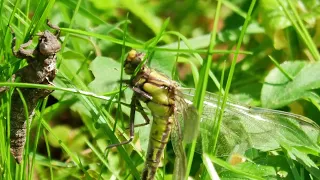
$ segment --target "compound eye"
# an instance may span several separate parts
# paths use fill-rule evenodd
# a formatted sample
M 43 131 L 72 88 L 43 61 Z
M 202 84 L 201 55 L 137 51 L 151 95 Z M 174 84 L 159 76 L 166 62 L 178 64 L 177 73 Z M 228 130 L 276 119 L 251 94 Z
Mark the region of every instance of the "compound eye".
M 128 54 L 128 55 L 127 59 L 131 61 L 131 60 L 135 59 L 137 55 L 137 51 L 133 50 L 130 50 Z

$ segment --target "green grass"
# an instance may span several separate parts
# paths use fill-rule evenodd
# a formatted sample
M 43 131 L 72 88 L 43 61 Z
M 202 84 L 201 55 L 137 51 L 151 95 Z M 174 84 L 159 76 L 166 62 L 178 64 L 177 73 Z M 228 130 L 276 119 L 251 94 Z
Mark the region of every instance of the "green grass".
M 13 1 L 1 0 L 0 41 L 0 86 L 12 87 L 9 91 L 0 95 L 0 179 L 68 179 L 139 179 L 144 166 L 145 156 L 148 140 L 149 126 L 136 128 L 134 141 L 127 145 L 105 150 L 108 145 L 121 142 L 128 138 L 129 107 L 132 91 L 118 80 L 130 78 L 122 72 L 122 64 L 128 51 L 132 48 L 146 52 L 149 58 L 149 66 L 158 70 L 177 81 L 184 87 L 192 88 L 196 87 L 193 101 L 200 114 L 205 113 L 208 92 L 219 92 L 222 96 L 218 103 L 223 110 L 214 109 L 210 117 L 205 117 L 201 124 L 201 133 L 208 132 L 186 147 L 188 155 L 188 175 L 197 179 L 209 179 L 217 175 L 221 178 L 274 179 L 282 177 L 286 179 L 314 179 L 320 176 L 319 165 L 319 157 L 320 149 L 317 140 L 320 130 L 315 124 L 319 124 L 320 106 L 319 90 L 320 84 L 320 67 L 318 50 L 320 29 L 317 21 L 319 14 L 318 7 L 315 2 L 303 1 L 298 5 L 296 1 L 262 0 L 258 2 L 249 0 L 231 1 L 220 0 L 216 1 L 134 1 L 130 0 L 110 1 L 84 1 L 78 0 L 58 1 Z M 11 53 L 11 37 L 8 23 L 17 34 L 17 45 L 27 41 L 31 35 L 49 28 L 44 24 L 47 18 L 61 27 L 62 48 L 58 55 L 58 74 L 54 81 L 55 86 L 7 82 L 13 73 L 28 63 L 15 57 Z M 10 98 L 13 88 L 41 88 L 55 90 L 50 97 L 39 103 L 28 136 L 24 160 L 21 165 L 17 165 L 11 155 L 9 146 Z M 243 104 L 281 110 L 300 114 L 313 120 L 305 119 L 299 123 L 270 115 L 265 116 L 271 119 L 269 125 L 280 134 L 275 134 L 259 131 L 269 124 L 262 121 L 236 123 L 226 120 L 229 114 L 224 110 L 231 108 L 226 99 L 232 99 Z M 174 153 L 169 142 L 162 167 L 158 171 L 157 178 L 170 179 L 173 171 Z M 238 155 L 246 160 L 235 165 L 229 164 Z M 134 123 L 139 124 L 145 121 L 138 112 Z M 234 146 L 246 137 L 249 143 L 244 146 Z M 224 155 L 221 150 L 230 153 Z

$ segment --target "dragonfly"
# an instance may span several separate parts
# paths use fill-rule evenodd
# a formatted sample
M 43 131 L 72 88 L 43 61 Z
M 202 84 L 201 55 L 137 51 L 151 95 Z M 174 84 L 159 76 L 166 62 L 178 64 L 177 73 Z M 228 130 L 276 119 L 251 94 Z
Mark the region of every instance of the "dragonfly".
M 220 110 L 221 99 L 219 95 L 207 92 L 205 97 L 203 114 L 199 115 L 192 102 L 195 90 L 181 87 L 173 80 L 146 65 L 145 54 L 131 49 L 124 63 L 124 70 L 126 74 L 131 75 L 131 79 L 124 82 L 134 91 L 131 103 L 130 120 L 130 138 L 126 141 L 108 146 L 108 148 L 129 143 L 133 140 L 134 134 L 134 128 L 151 123 L 140 102 L 144 102 L 149 109 L 153 118 L 150 133 L 149 143 L 146 158 L 145 167 L 142 173 L 142 179 L 154 179 L 162 156 L 170 136 L 172 144 L 176 157 L 174 171 L 173 175 L 174 179 L 185 179 L 186 169 L 186 157 L 184 149 L 184 143 L 189 143 L 198 137 L 197 144 L 200 144 L 196 150 L 200 153 L 214 154 L 221 157 L 229 157 L 233 154 L 244 154 L 248 149 L 252 148 L 263 151 L 268 151 L 277 149 L 284 145 L 287 145 L 307 148 L 314 152 L 320 153 L 320 148 L 317 141 L 320 134 L 320 129 L 318 125 L 311 120 L 305 117 L 291 113 L 268 109 L 246 106 L 229 99 L 224 110 L 223 120 L 220 129 L 217 151 L 214 150 L 213 137 L 213 127 L 215 122 L 213 118 Z M 143 124 L 134 125 L 134 118 L 136 109 L 140 112 L 147 122 Z
M 184 123 L 186 129 L 192 129 L 184 139 L 191 142 L 197 135 L 199 124 L 199 116 L 194 106 L 188 104 L 184 99 L 181 93 L 178 89 L 178 84 L 164 75 L 153 69 L 149 68 L 146 64 L 142 64 L 142 68 L 139 68 L 146 55 L 135 50 L 130 50 L 124 64 L 124 69 L 125 73 L 132 76 L 126 83 L 134 92 L 132 98 L 130 116 L 130 136 L 129 140 L 121 143 L 108 146 L 108 148 L 129 143 L 134 139 L 134 127 L 146 125 L 151 122 L 147 115 L 144 111 L 140 101 L 144 102 L 151 112 L 153 119 L 151 128 L 148 148 L 146 156 L 146 160 L 145 167 L 142 173 L 142 179 L 150 180 L 154 179 L 166 146 L 169 140 L 170 135 L 176 156 L 175 165 L 176 163 L 175 173 L 179 179 L 183 179 L 186 171 L 186 159 L 183 144 L 181 125 L 177 119 L 182 118 L 189 123 Z M 134 125 L 135 109 L 139 109 L 146 121 L 146 123 L 138 125 Z M 137 74 L 135 74 L 135 69 L 138 69 Z M 193 126 L 189 128 L 186 126 Z

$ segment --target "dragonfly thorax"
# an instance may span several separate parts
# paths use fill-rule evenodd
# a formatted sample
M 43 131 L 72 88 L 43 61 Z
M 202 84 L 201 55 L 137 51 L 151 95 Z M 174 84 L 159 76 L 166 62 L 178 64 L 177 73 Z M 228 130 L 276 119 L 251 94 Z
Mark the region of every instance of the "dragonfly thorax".
M 174 105 L 174 99 L 176 88 L 176 84 L 172 81 L 162 74 L 144 65 L 133 79 L 131 79 L 130 86 L 134 88 L 137 96 L 139 97 L 139 99 L 147 103 L 147 102 L 152 101 L 160 105 L 170 106 Z M 140 91 L 140 93 L 138 92 L 136 91 Z

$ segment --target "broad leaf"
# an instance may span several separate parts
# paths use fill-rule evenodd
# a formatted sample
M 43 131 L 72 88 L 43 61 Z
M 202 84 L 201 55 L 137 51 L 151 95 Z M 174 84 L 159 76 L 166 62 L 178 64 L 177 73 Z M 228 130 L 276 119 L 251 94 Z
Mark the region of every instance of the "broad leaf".
M 113 91 L 114 89 L 118 84 L 117 84 L 120 79 L 120 74 L 121 70 L 120 67 L 120 63 L 110 58 L 100 56 L 95 58 L 92 62 L 89 67 L 93 74 L 95 78 L 89 85 L 90 88 L 93 92 L 98 93 Z
M 302 61 L 297 61 L 293 62 L 285 62 L 280 66 L 294 79 L 292 80 L 288 79 L 279 69 L 275 68 L 269 73 L 262 88 L 261 98 L 262 106 L 268 108 L 278 108 L 287 105 L 292 102 L 302 98 L 311 96 L 310 91 L 316 89 L 320 87 L 320 63 L 309 63 Z

